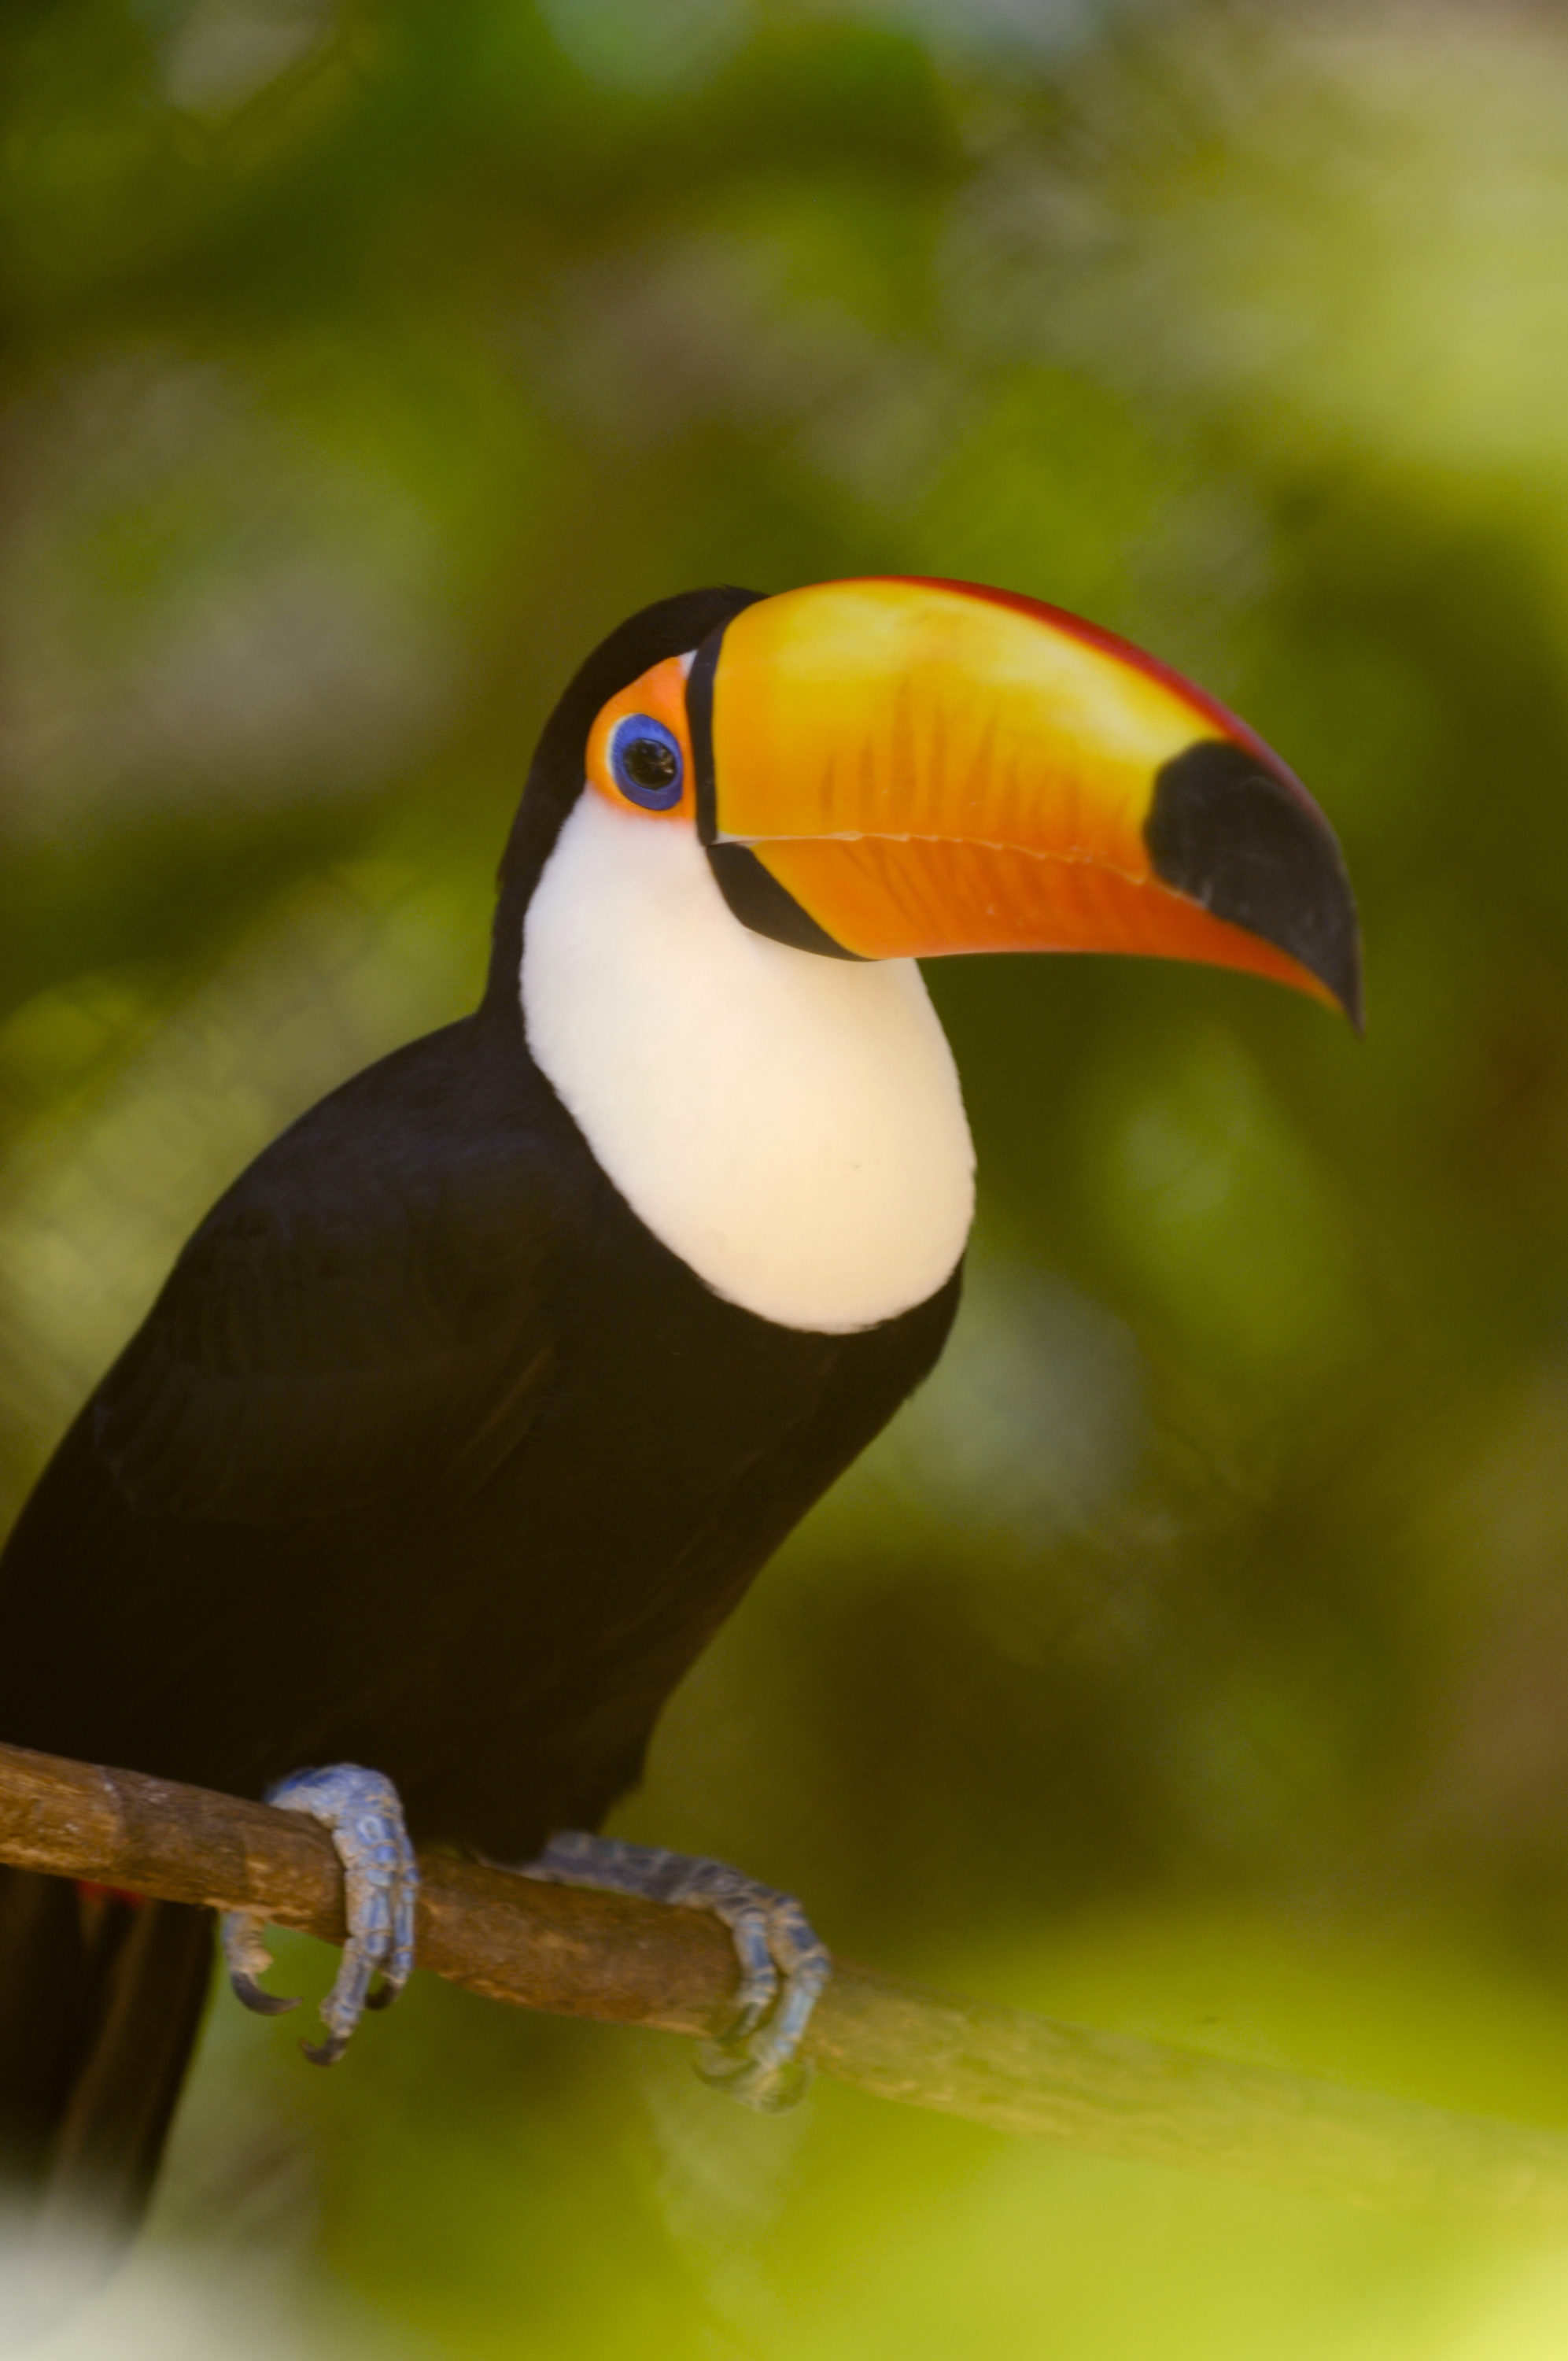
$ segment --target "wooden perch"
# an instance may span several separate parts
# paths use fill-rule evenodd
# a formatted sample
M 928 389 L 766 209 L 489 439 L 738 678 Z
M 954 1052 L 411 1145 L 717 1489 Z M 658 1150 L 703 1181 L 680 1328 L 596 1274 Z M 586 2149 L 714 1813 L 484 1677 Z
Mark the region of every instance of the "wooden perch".
M 1442 2210 L 1568 2232 L 1568 2137 L 1434 2109 L 1174 2046 L 1122 2037 L 942 1993 L 839 1959 L 807 2037 L 806 2052 L 819 2070 L 864 2092 L 1102 2155 L 1163 2164 L 1361 2205 Z M 270 1921 L 342 1943 L 340 1870 L 325 1830 L 298 1815 L 192 1787 L 0 1746 L 0 1861 L 178 1901 L 259 1911 Z M 421 1965 L 490 1998 L 541 2010 L 704 2036 L 722 2026 L 735 1967 L 727 1935 L 702 1914 L 525 1881 L 501 1872 L 427 1855 L 417 1928 Z

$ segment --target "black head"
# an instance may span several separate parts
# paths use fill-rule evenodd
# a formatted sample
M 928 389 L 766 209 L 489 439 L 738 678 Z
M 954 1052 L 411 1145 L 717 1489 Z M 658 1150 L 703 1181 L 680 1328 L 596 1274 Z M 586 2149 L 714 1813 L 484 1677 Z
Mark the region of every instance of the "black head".
M 515 1009 L 524 912 L 562 827 L 584 788 L 586 747 L 590 726 L 602 706 L 657 663 L 695 650 L 717 629 L 765 595 L 729 586 L 678 594 L 641 609 L 612 631 L 579 667 L 544 725 L 499 872 L 499 897 L 494 926 L 487 1003 Z

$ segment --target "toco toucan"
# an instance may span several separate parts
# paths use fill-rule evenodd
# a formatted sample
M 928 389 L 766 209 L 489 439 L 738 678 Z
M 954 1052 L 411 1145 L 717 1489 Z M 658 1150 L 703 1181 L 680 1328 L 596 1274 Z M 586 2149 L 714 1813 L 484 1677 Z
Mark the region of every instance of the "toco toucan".
M 543 730 L 503 859 L 488 988 L 476 1013 L 394 1053 L 333 1093 L 259 1156 L 196 1229 L 142 1325 L 60 1444 L 0 1558 L 0 1739 L 311 1810 L 334 1832 L 354 1923 L 316 2058 L 339 2054 L 378 1971 L 394 1991 L 411 1964 L 412 1837 L 555 1878 L 615 1885 L 719 1911 L 742 1964 L 738 2026 L 709 2069 L 761 2105 L 792 2095 L 795 2045 L 828 1960 L 795 1905 L 729 1871 L 594 1835 L 637 1779 L 662 1705 L 775 1547 L 934 1366 L 954 1314 L 972 1201 L 972 1151 L 953 1061 L 916 961 L 939 953 L 1087 949 L 1181 957 L 1271 976 L 1360 1016 L 1358 923 L 1343 859 L 1324 818 L 1283 763 L 1221 706 L 1111 634 L 1028 598 L 952 581 L 872 577 L 763 596 L 725 588 L 668 598 L 626 621 L 582 665 Z M 80 2200 L 128 2228 L 145 2205 L 202 2010 L 213 1947 L 208 1914 L 0 1872 L 0 2166 L 45 2208 Z M 268 2007 L 258 1927 L 229 1922 L 224 1949 L 241 1997 Z

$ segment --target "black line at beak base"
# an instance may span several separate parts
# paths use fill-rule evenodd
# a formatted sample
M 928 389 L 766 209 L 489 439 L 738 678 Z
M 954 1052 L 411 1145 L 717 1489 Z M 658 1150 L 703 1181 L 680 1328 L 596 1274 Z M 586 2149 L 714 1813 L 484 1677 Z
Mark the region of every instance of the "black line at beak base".
M 713 705 L 716 677 L 726 627 L 721 624 L 704 640 L 694 657 L 686 685 L 687 720 L 694 758 L 696 832 L 730 912 L 752 931 L 793 948 L 843 960 L 859 961 L 860 956 L 839 944 L 786 890 L 749 847 L 740 842 L 716 841 L 718 832 L 713 738 Z M 743 603 L 756 603 L 763 594 L 751 594 Z
M 753 931 L 797 950 L 850 961 L 860 961 L 861 956 L 839 944 L 803 907 L 748 846 L 732 841 L 707 845 L 708 861 L 730 912 Z
M 1333 994 L 1358 1033 L 1364 1029 L 1359 925 L 1354 899 L 1340 848 L 1326 820 L 1245 747 L 1227 740 L 1205 740 L 1190 747 L 1161 767 L 1144 833 L 1155 872 L 1164 884 L 1293 957 Z

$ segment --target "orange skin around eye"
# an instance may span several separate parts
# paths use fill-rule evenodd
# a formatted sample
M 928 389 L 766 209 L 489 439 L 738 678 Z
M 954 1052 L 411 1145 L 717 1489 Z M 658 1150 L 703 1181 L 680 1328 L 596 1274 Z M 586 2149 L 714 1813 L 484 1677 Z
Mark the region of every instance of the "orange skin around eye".
M 695 774 L 685 709 L 685 664 L 677 656 L 659 663 L 605 705 L 595 719 L 587 739 L 586 769 L 589 784 L 617 808 L 651 822 L 696 821 Z M 679 801 L 663 810 L 651 809 L 625 796 L 616 782 L 609 764 L 609 742 L 616 726 L 630 715 L 646 715 L 660 722 L 676 739 L 683 758 L 683 785 Z

